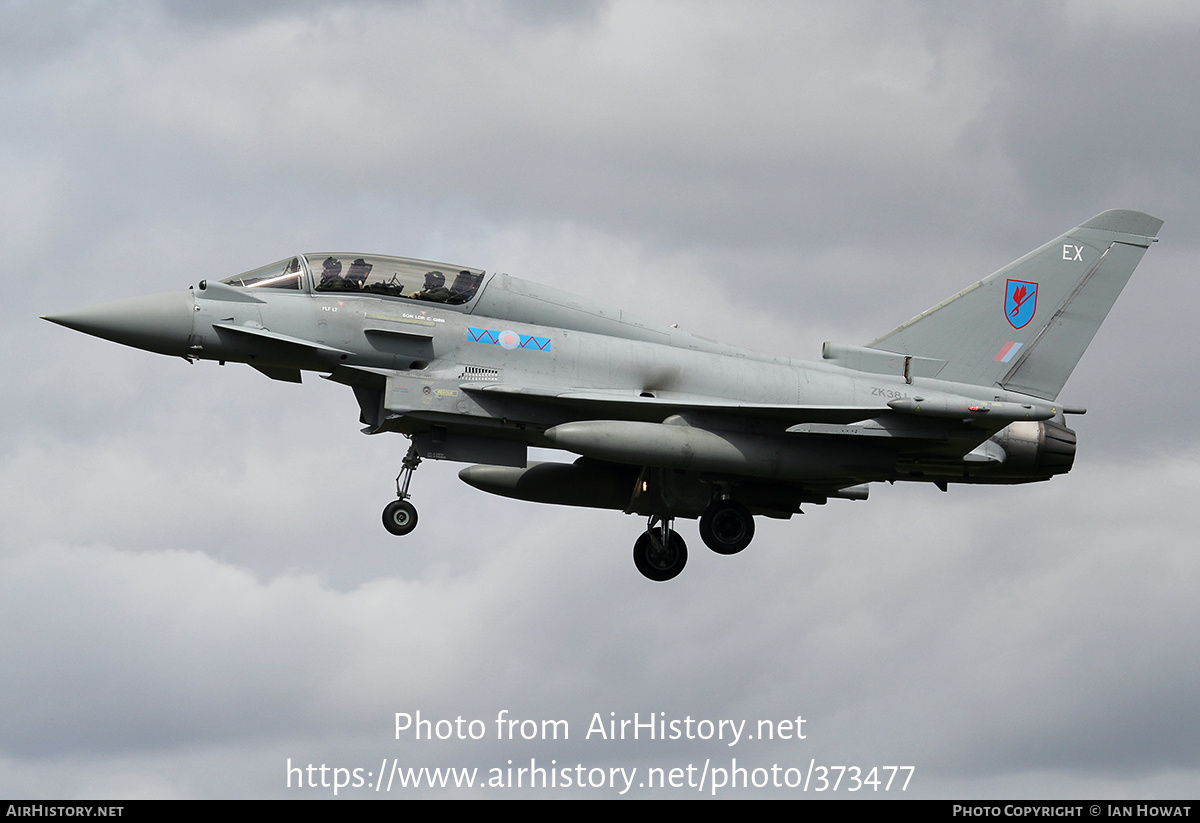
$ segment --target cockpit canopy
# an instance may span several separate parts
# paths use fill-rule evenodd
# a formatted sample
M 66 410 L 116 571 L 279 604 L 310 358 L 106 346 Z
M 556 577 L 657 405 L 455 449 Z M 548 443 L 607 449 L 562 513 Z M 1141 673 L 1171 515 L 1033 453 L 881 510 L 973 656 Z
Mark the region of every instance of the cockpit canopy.
M 281 289 L 318 292 L 363 293 L 459 305 L 469 302 L 479 290 L 485 271 L 415 259 L 342 253 L 320 253 L 293 257 L 225 279 L 223 283 L 234 287 Z

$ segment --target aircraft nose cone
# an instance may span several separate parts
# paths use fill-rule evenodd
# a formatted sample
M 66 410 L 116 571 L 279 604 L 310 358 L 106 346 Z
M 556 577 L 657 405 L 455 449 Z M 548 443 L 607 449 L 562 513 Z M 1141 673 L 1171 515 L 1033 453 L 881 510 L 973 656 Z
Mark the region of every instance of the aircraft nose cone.
M 45 320 L 79 331 L 126 345 L 168 355 L 186 355 L 193 325 L 194 299 L 190 291 L 179 291 L 119 300 L 69 312 L 43 316 Z

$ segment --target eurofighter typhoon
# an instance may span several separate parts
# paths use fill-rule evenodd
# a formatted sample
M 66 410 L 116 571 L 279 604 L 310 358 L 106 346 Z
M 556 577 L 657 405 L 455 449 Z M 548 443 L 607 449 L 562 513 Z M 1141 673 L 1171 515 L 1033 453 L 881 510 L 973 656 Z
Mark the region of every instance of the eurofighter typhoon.
M 866 499 L 870 482 L 1010 484 L 1047 480 L 1072 468 L 1077 436 L 1064 419 L 1085 409 L 1057 403 L 1059 393 L 1163 222 L 1130 210 L 1110 209 L 864 345 L 827 342 L 817 363 L 761 354 L 634 318 L 623 311 L 509 275 L 421 260 L 352 253 L 302 254 L 222 280 L 202 280 L 190 289 L 112 302 L 44 318 L 58 324 L 133 347 L 186 358 L 246 363 L 272 379 L 299 383 L 307 370 L 352 388 L 366 433 L 400 432 L 411 441 L 383 519 L 387 531 L 404 536 L 418 525 L 409 482 L 422 459 L 467 462 L 460 479 L 479 490 L 526 501 L 617 510 L 649 519 L 633 547 L 636 568 L 653 581 L 678 576 L 687 561 L 686 543 L 672 527 L 676 518 L 699 519 L 700 538 L 715 553 L 733 555 L 749 546 L 756 516 L 789 518 L 807 504 Z M 575 454 L 574 462 L 529 462 L 530 445 Z

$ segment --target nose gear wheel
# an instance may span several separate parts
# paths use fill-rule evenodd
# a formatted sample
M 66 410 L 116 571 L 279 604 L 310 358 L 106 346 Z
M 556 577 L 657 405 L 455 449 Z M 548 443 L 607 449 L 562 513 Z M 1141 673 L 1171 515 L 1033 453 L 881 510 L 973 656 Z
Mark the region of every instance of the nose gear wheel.
M 408 488 L 414 472 L 422 461 L 413 443 L 409 448 L 402 462 L 402 471 L 397 477 L 397 499 L 389 503 L 384 509 L 382 517 L 384 528 L 392 534 L 399 536 L 407 535 L 415 529 L 418 519 L 417 510 L 409 500 Z

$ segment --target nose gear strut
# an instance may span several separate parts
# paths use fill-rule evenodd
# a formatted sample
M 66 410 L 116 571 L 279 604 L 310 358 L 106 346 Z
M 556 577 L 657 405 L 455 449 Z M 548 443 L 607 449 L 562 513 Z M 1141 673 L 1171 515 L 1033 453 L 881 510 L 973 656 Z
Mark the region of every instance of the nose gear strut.
M 408 491 L 413 473 L 422 461 L 414 444 L 410 444 L 409 448 L 402 462 L 402 470 L 396 479 L 398 499 L 388 504 L 383 511 L 383 525 L 391 534 L 399 536 L 407 535 L 416 528 L 418 517 L 416 508 L 409 500 L 410 495 Z

